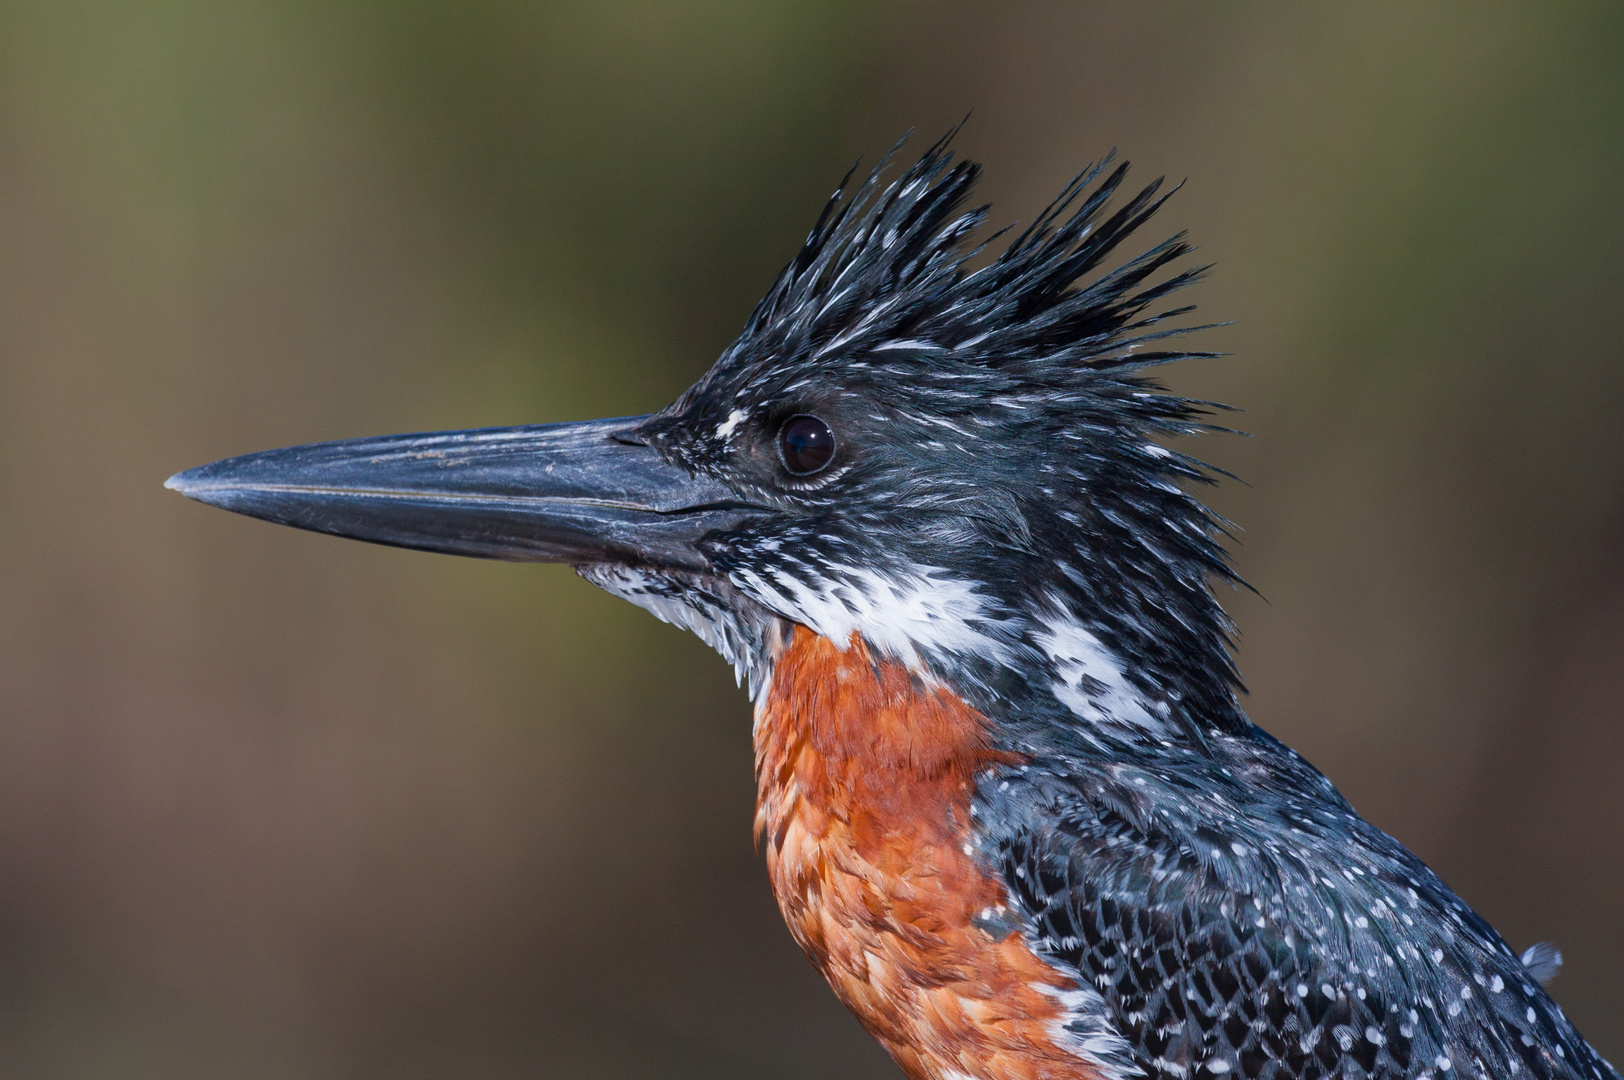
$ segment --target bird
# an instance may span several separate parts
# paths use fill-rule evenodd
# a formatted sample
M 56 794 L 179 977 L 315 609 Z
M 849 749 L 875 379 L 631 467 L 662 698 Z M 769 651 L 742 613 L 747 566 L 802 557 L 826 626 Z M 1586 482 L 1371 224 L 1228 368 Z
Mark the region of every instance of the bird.
M 1543 988 L 1561 958 L 1548 944 L 1520 954 L 1401 843 L 1362 818 L 1321 772 L 1246 716 L 1231 621 L 1215 587 L 1243 586 L 1226 549 L 1232 527 L 1197 496 L 1226 473 L 1179 449 L 1177 439 L 1219 432 L 1220 406 L 1175 395 L 1160 381 L 1164 365 L 1222 354 L 1193 347 L 1189 335 L 1208 330 L 1170 297 L 1206 276 L 1183 232 L 1124 257 L 1117 254 L 1178 188 L 1125 189 L 1127 166 L 1108 156 L 1082 170 L 1027 227 L 984 234 L 990 208 L 971 199 L 982 167 L 956 153 L 952 131 L 904 169 L 897 146 L 867 173 L 847 172 L 799 249 L 710 370 L 666 409 L 642 417 L 345 440 L 249 454 L 175 474 L 166 485 L 195 500 L 273 522 L 390 545 L 477 557 L 570 564 L 585 579 L 700 637 L 731 663 L 753 702 L 757 833 L 777 905 L 800 948 L 910 1080 L 1146 1080 L 1355 1078 L 1620 1080 Z

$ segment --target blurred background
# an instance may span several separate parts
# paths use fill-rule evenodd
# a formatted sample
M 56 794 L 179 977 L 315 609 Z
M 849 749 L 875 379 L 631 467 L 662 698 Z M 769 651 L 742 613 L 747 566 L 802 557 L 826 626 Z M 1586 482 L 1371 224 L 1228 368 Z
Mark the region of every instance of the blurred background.
M 1190 180 L 1141 242 L 1187 227 L 1217 270 L 1195 295 L 1228 357 L 1169 373 L 1177 389 L 1242 405 L 1248 438 L 1209 439 L 1198 451 L 1242 476 L 1215 500 L 1244 530 L 1237 561 L 1265 599 L 1234 593 L 1253 717 L 1321 765 L 1361 810 L 1423 856 L 1518 947 L 1553 938 L 1568 956 L 1553 992 L 1605 1055 L 1624 1059 L 1624 557 L 1624 9 L 1606 0 L 1499 5 L 1051 4 L 414 0 L 5 0 L 0 5 L 0 1077 L 120 1077 L 892 1077 L 896 1072 L 801 958 L 781 925 L 752 845 L 748 703 L 703 645 L 555 568 L 489 564 L 393 551 L 280 529 L 189 503 L 159 486 L 172 471 L 247 450 L 342 436 L 632 414 L 666 404 L 724 348 L 849 164 L 917 126 L 917 148 L 974 108 L 960 148 L 985 162 L 997 220 L 1028 219 L 1083 164 L 1119 146 L 1136 175 Z

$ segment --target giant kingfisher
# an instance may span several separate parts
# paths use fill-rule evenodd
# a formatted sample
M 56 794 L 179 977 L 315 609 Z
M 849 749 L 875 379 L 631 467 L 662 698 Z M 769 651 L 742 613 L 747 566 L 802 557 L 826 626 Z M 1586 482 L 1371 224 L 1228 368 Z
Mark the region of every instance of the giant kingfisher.
M 1153 377 L 1159 365 L 1205 354 L 1183 348 L 1187 308 L 1160 309 L 1205 269 L 1169 267 L 1190 251 L 1182 233 L 1112 267 L 1111 254 L 1165 202 L 1156 183 L 1111 209 L 1127 167 L 1091 166 L 995 257 L 973 239 L 988 209 L 964 209 L 980 170 L 941 141 L 894 180 L 884 166 L 836 191 L 801 248 L 711 370 L 670 407 L 645 417 L 328 442 L 236 457 L 174 475 L 167 485 L 198 501 L 287 525 L 405 547 L 487 558 L 569 563 L 586 579 L 701 637 L 734 665 L 753 700 L 758 829 L 775 898 L 799 946 L 911 1080 L 1326 1078 L 1620 1080 L 1542 988 L 1560 956 L 1541 946 L 1520 956 L 1407 848 L 1360 817 L 1322 774 L 1244 715 L 1229 623 L 1211 585 L 1236 580 L 1223 547 L 1226 524 L 1191 493 L 1217 471 L 1166 443 L 1211 429 L 1211 406 L 1168 393 Z

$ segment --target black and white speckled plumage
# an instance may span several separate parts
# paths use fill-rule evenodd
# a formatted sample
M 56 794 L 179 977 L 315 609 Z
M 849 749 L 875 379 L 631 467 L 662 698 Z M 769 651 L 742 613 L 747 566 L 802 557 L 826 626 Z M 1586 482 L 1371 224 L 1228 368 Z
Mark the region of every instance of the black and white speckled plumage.
M 705 542 L 716 580 L 596 568 L 592 580 L 704 635 L 758 688 L 768 676 L 775 635 L 797 621 L 839 642 L 852 633 L 958 693 L 993 722 L 998 741 L 1030 764 L 981 776 L 974 804 L 974 844 L 1007 883 L 1014 908 L 985 914 L 987 928 L 1019 935 L 1083 986 L 1072 1003 L 1074 1034 L 1111 1076 L 1250 1078 L 1516 1076 L 1617 1080 L 1504 941 L 1401 844 L 1362 820 L 1319 772 L 1244 717 L 1226 619 L 1209 582 L 1232 579 L 1219 539 L 1223 524 L 1186 490 L 1210 471 L 1158 440 L 1203 431 L 1204 405 L 1167 394 L 1149 380 L 1153 366 L 1205 354 L 1172 348 L 1178 328 L 1147 307 L 1199 276 L 1199 269 L 1158 276 L 1188 248 L 1177 236 L 1107 271 L 1103 260 L 1162 204 L 1155 183 L 1112 213 L 1107 207 L 1126 170 L 1087 169 L 1034 224 L 977 269 L 968 242 L 986 210 L 961 211 L 979 170 L 947 153 L 945 139 L 889 186 L 878 169 L 849 197 L 838 191 L 805 244 L 711 373 L 640 432 L 668 458 L 776 511 Z M 772 443 L 785 418 L 804 412 L 826 419 L 841 440 L 834 467 L 804 481 L 783 472 Z
M 1149 1076 L 1234 1075 L 1252 1078 L 1363 1077 L 1614 1077 L 1507 945 L 1412 854 L 1356 814 L 1316 770 L 1266 735 L 1218 737 L 1203 752 L 1176 746 L 1096 757 L 1057 756 L 983 783 L 976 808 L 984 849 L 999 862 L 1036 948 L 1095 988 Z

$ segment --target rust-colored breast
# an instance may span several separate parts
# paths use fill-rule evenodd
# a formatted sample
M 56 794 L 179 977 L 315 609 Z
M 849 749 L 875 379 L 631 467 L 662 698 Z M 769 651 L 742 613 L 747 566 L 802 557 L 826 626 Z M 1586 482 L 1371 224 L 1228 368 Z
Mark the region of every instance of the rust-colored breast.
M 987 747 L 985 718 L 951 693 L 923 684 L 898 663 L 876 661 L 856 635 L 845 650 L 799 626 L 778 658 L 773 678 L 758 707 L 754 735 L 759 787 L 756 826 L 764 839 L 772 888 L 792 933 L 841 998 L 914 1080 L 1092 1078 L 1100 1073 L 1055 1040 L 1063 1014 L 1056 993 L 1075 988 L 1072 982 L 1031 952 L 1018 933 L 996 938 L 973 921 L 977 913 L 1005 904 L 1005 889 L 967 850 L 972 779 L 979 770 L 1012 760 Z

